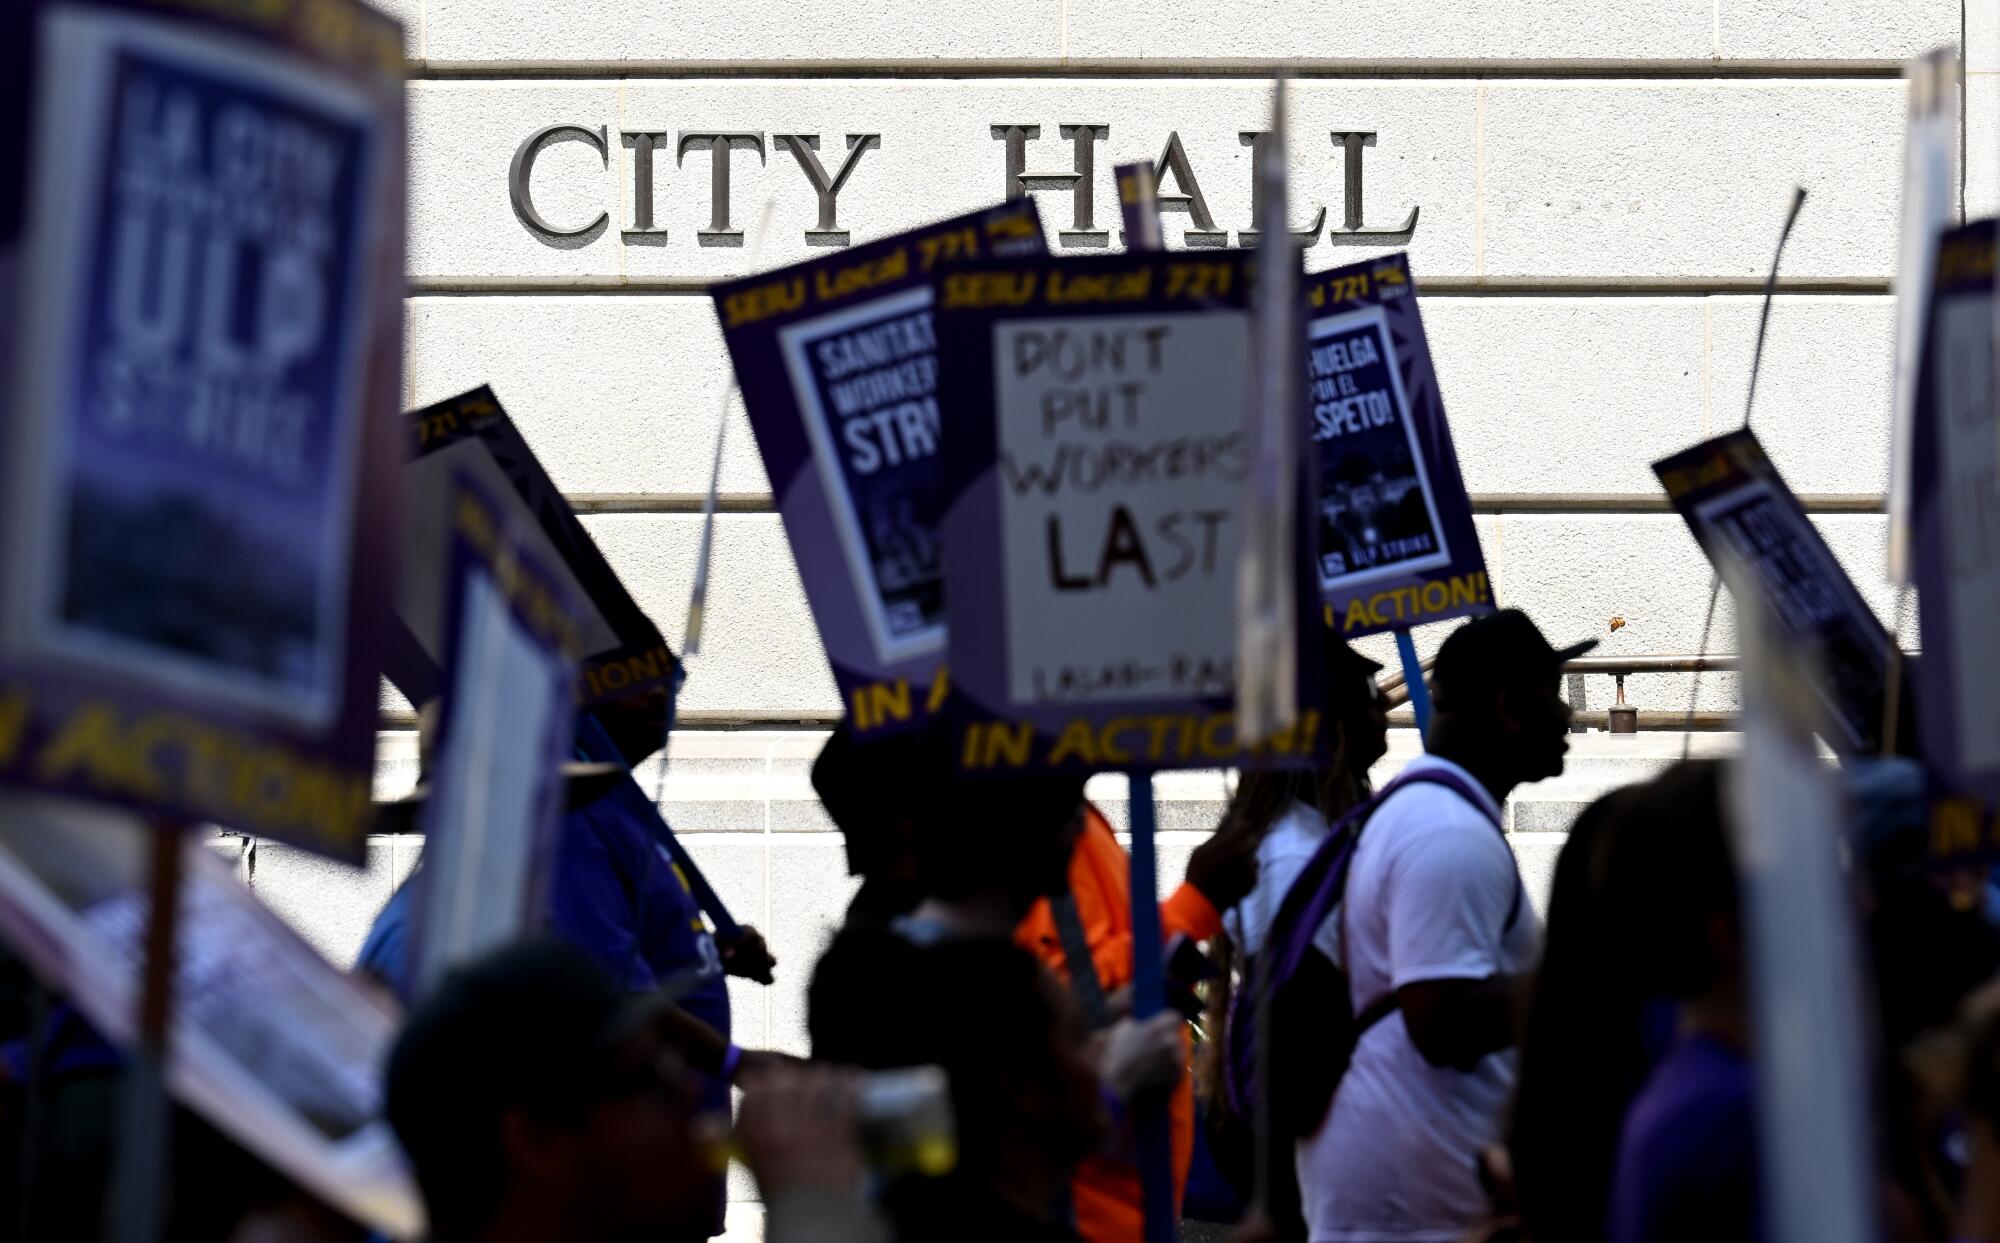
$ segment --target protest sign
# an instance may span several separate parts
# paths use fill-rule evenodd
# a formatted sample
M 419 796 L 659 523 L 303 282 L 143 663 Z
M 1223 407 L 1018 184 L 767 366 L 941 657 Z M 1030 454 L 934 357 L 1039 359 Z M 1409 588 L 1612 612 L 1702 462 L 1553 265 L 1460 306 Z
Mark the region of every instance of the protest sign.
M 1406 255 L 1395 254 L 1307 277 L 1306 403 L 1317 481 L 1318 584 L 1333 623 L 1346 638 L 1491 611 L 1492 592 L 1446 420 Z
M 179 836 L 172 841 L 184 856 L 174 986 L 177 1002 L 165 1079 L 173 1097 L 310 1194 L 377 1230 L 408 1239 L 422 1232 L 421 1205 L 381 1111 L 380 1073 L 400 1021 L 394 1004 L 322 958 L 242 884 L 229 865 L 203 845 Z M 33 795 L 0 797 L 0 935 L 107 1040 L 127 1049 L 137 1041 L 134 1018 L 147 920 L 147 836 L 129 815 Z
M 1286 87 L 1281 80 L 1274 89 L 1272 127 L 1255 148 L 1253 175 L 1258 199 L 1257 285 L 1253 300 L 1252 333 L 1255 358 L 1246 450 L 1250 463 L 1244 510 L 1244 532 L 1238 568 L 1237 713 L 1241 738 L 1254 743 L 1293 723 L 1298 708 L 1292 696 L 1296 680 L 1298 595 L 1304 585 L 1297 572 L 1300 489 L 1300 359 L 1304 350 L 1299 253 L 1288 226 Z
M 1833 773 L 1820 759 L 1811 735 L 1834 733 L 1814 692 L 1832 675 L 1813 667 L 1824 648 L 1798 642 L 1787 616 L 1799 606 L 1795 589 L 1764 566 L 1764 552 L 1720 542 L 1710 554 L 1736 602 L 1744 675 L 1741 754 L 1731 764 L 1725 791 L 1727 826 L 1736 869 L 1753 1049 L 1758 1052 L 1757 1141 L 1762 1236 L 1776 1243 L 1862 1243 L 1879 1235 L 1869 1083 L 1870 1052 L 1862 1035 L 1865 960 L 1857 943 L 1854 903 L 1843 857 L 1848 815 Z
M 464 477 L 502 508 L 503 525 L 578 609 L 581 664 L 576 695 L 580 704 L 596 713 L 617 740 L 629 764 L 638 762 L 664 742 L 668 701 L 676 685 L 679 662 L 654 625 L 629 594 L 487 386 L 407 414 L 412 457 L 405 470 L 406 511 L 403 574 L 396 606 L 405 631 L 392 646 L 387 663 L 390 680 L 418 706 L 442 690 L 451 577 L 441 571 L 447 566 L 458 479 Z
M 1994 394 L 1995 220 L 1983 220 L 1946 233 L 1938 252 L 1923 371 L 1912 418 L 1912 564 L 1923 602 L 1920 618 L 1923 656 L 1916 664 L 1921 743 L 1927 767 L 1947 792 L 2000 801 L 2000 651 L 1993 642 L 1996 617 L 2000 617 L 2000 416 Z
M 1163 249 L 1157 185 L 1153 166 L 1148 160 L 1118 165 L 1114 168 L 1114 181 L 1117 188 L 1126 247 L 1131 251 L 1155 251 Z
M 1900 658 L 1892 639 L 1862 598 L 1752 432 L 1746 428 L 1701 443 L 1652 464 L 1670 500 L 1712 563 L 1727 553 L 1741 558 L 1775 602 L 1776 621 L 1788 641 L 1811 649 L 1819 690 L 1830 710 L 1828 743 L 1844 755 L 1878 750 L 1882 742 L 1887 681 L 1892 663 Z
M 1911 511 L 1921 493 L 1912 492 L 1912 433 L 1933 278 L 1940 239 L 1958 216 L 1957 175 L 1961 75 L 1957 48 L 1948 46 L 1906 62 L 1907 111 L 1900 239 L 1896 282 L 1896 350 L 1893 371 L 1891 465 L 1888 499 L 1889 517 L 1888 578 L 1906 584 L 1914 581 L 1910 549 Z
M 968 770 L 1052 766 L 1158 769 L 1231 763 L 1243 755 L 1233 711 L 1237 649 L 1236 568 L 1244 546 L 1249 450 L 1251 256 L 1239 252 L 1201 257 L 1165 253 L 961 264 L 941 275 L 937 305 L 940 402 L 958 414 L 943 449 L 945 585 L 953 684 L 971 721 L 962 748 Z M 1317 644 L 1301 644 L 1296 722 L 1268 740 L 1269 755 L 1302 761 L 1318 746 Z M 1321 624 L 1311 599 L 1300 598 L 1294 625 L 1304 634 Z
M 940 360 L 933 329 L 932 279 L 948 260 L 1040 256 L 1047 250 L 1034 204 L 1021 199 L 799 265 L 716 286 L 715 303 L 743 399 L 837 686 L 858 734 L 915 721 L 942 702 L 945 641 L 944 573 L 939 535 L 938 449 L 962 416 L 938 391 Z
M 525 929 L 539 926 L 562 789 L 560 771 L 569 753 L 580 630 L 578 616 L 557 575 L 506 522 L 506 512 L 463 478 L 452 489 L 450 534 L 449 683 L 440 711 L 431 788 L 424 812 L 425 852 L 413 905 L 411 995 L 422 998 L 447 969 L 497 946 Z
M 360 857 L 369 813 L 382 625 L 396 520 L 394 410 L 400 382 L 403 269 L 404 138 L 401 34 L 397 24 L 352 0 L 251 6 L 30 0 L 12 28 L 26 37 L 0 103 L 0 383 L 9 417 L 0 444 L 8 539 L 0 573 L 0 779 L 275 836 L 349 861 Z
M 499 507 L 506 529 L 576 611 L 580 660 L 575 699 L 591 718 L 580 722 L 579 748 L 593 761 L 634 765 L 664 745 L 681 674 L 681 663 L 620 581 L 487 386 L 408 414 L 413 457 L 406 469 L 407 511 L 404 569 L 386 672 L 399 691 L 418 706 L 442 692 L 448 635 L 449 537 L 458 480 L 465 479 Z M 654 809 L 661 842 L 688 873 L 719 929 L 737 926 Z

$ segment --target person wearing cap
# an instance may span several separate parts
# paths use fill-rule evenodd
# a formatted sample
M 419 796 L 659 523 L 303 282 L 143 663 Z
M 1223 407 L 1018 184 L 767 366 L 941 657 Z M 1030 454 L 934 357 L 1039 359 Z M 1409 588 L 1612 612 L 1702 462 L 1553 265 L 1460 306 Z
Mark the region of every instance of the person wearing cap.
M 1475 1165 L 1481 1149 L 1498 1140 L 1516 1074 L 1514 1054 L 1540 937 L 1540 921 L 1528 900 L 1503 828 L 1503 804 L 1515 787 L 1562 773 L 1571 711 L 1559 694 L 1562 665 L 1594 644 L 1555 649 L 1524 613 L 1509 609 L 1469 621 L 1446 638 L 1431 677 L 1433 712 L 1425 754 L 1413 760 L 1372 813 L 1355 847 L 1338 931 L 1355 1014 L 1382 1014 L 1362 1033 L 1321 1128 L 1298 1145 L 1297 1163 L 1305 1220 L 1313 1243 L 1446 1243 L 1482 1220 L 1488 1208 Z
M 730 1082 L 740 1069 L 768 1062 L 782 1055 L 740 1048 L 731 1040 L 732 1016 L 725 975 L 770 983 L 775 963 L 755 929 L 745 925 L 736 944 L 720 948 L 705 922 L 690 882 L 657 836 L 667 830 L 644 790 L 621 764 L 572 763 L 563 765 L 564 811 L 553 845 L 546 918 L 548 930 L 583 950 L 632 993 L 665 995 L 674 1003 L 666 1019 L 682 1053 L 704 1074 L 704 1110 L 727 1112 Z M 356 969 L 408 1000 L 412 983 L 410 943 L 420 866 L 377 916 L 358 955 Z M 409 798 L 378 807 L 378 825 L 414 828 L 429 784 L 422 781 Z M 437 711 L 433 700 L 420 718 L 420 754 L 426 771 Z M 710 1207 L 709 1235 L 723 1234 L 728 1206 L 718 1183 Z

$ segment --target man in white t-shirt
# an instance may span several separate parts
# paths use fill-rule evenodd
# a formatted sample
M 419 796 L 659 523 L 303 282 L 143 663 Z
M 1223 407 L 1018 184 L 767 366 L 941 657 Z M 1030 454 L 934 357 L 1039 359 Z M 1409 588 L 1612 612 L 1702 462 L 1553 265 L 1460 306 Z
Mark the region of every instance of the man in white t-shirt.
M 1347 879 L 1339 935 L 1356 1014 L 1393 992 L 1399 1006 L 1363 1033 L 1319 1132 L 1299 1143 L 1296 1162 L 1311 1243 L 1449 1243 L 1489 1212 L 1476 1169 L 1479 1151 L 1498 1139 L 1515 1076 L 1517 1038 L 1541 931 L 1502 829 L 1504 800 L 1515 787 L 1562 772 L 1570 713 L 1559 693 L 1561 666 L 1595 642 L 1555 650 L 1523 612 L 1506 610 L 1465 623 L 1443 643 L 1431 678 L 1434 706 L 1426 753 L 1404 771 L 1445 773 L 1463 785 L 1465 793 L 1432 781 L 1413 781 L 1390 793 L 1365 824 Z

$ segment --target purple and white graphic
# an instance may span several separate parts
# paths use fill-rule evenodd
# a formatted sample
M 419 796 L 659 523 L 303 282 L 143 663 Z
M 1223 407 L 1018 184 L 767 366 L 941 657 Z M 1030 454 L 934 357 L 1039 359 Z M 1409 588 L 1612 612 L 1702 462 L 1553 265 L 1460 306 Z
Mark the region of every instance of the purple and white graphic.
M 345 607 L 346 525 L 358 430 L 340 417 L 357 349 L 353 320 L 369 133 L 361 120 L 265 89 L 255 77 L 161 55 L 122 50 L 115 56 L 96 142 L 107 152 L 82 211 L 88 238 L 75 350 L 62 377 L 71 414 L 47 445 L 45 521 L 63 537 L 51 544 L 37 626 L 51 642 L 88 659 L 170 666 L 192 679 L 316 718 L 330 709 L 339 672 L 338 632 Z

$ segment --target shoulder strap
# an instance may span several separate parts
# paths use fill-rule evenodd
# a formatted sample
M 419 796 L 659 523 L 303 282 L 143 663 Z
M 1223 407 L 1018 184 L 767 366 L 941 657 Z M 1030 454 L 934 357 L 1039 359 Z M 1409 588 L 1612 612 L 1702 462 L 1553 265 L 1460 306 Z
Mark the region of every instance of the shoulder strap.
M 1424 782 L 1443 786 L 1451 790 L 1472 806 L 1496 831 L 1504 833 L 1503 825 L 1492 813 L 1488 805 L 1490 793 L 1474 785 L 1456 772 L 1438 768 L 1429 768 L 1413 773 L 1404 773 L 1383 790 L 1378 802 L 1405 785 Z
M 1399 1009 L 1399 996 L 1393 989 L 1372 1002 L 1356 1016 L 1353 1026 L 1353 1037 L 1357 1044 L 1362 1036 L 1377 1023 Z
M 1454 773 L 1437 768 L 1401 773 L 1381 790 L 1349 810 L 1334 824 L 1282 899 L 1272 928 L 1286 923 L 1288 917 L 1303 914 L 1294 907 L 1308 905 L 1327 882 L 1335 864 L 1347 854 L 1372 815 L 1392 796 L 1410 785 L 1427 783 L 1444 785 L 1472 804 L 1499 832 L 1499 825 L 1487 812 L 1484 802 L 1467 782 Z M 1342 868 L 1338 883 L 1344 887 L 1345 872 Z
M 1457 774 L 1444 770 L 1434 770 L 1416 775 L 1417 778 L 1426 778 L 1450 788 L 1471 805 L 1505 838 L 1504 828 L 1491 815 L 1485 799 Z M 1511 931 L 1517 922 L 1521 913 L 1525 891 L 1516 871 L 1517 881 L 1509 910 L 1503 925 L 1502 933 Z
M 1375 812 L 1394 794 L 1419 782 L 1445 786 L 1472 805 L 1504 838 L 1504 831 L 1487 806 L 1487 796 L 1454 771 L 1429 767 L 1400 774 L 1380 791 L 1345 814 L 1323 840 L 1284 897 L 1265 939 L 1265 950 L 1273 952 L 1270 968 L 1274 981 L 1288 978 L 1311 945 L 1312 936 L 1343 897 L 1349 863 L 1359 836 Z M 1521 890 L 1518 884 L 1506 925 L 1510 930 L 1519 914 Z

